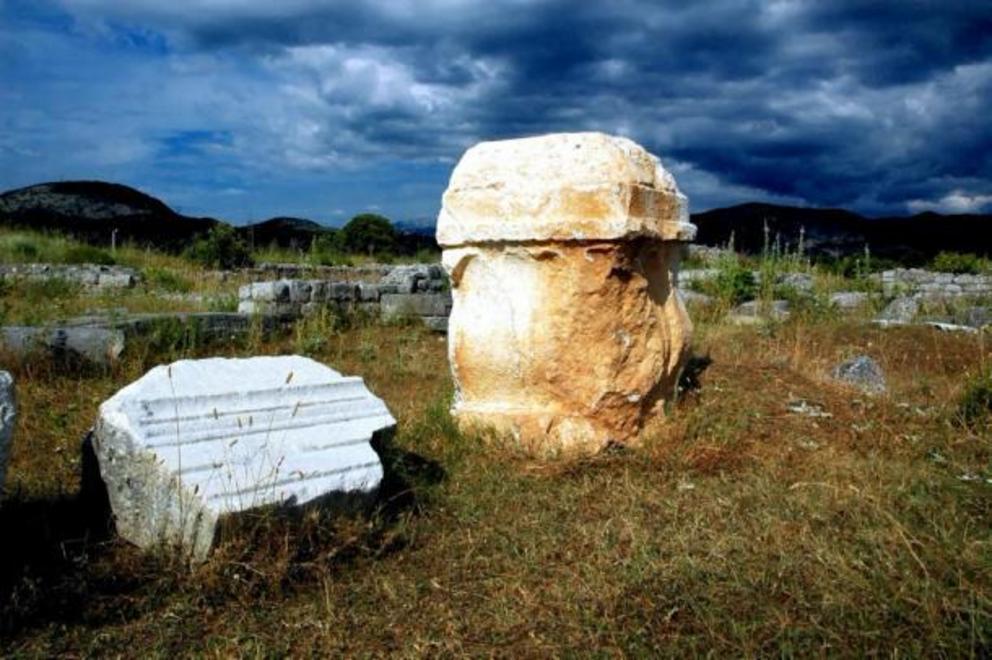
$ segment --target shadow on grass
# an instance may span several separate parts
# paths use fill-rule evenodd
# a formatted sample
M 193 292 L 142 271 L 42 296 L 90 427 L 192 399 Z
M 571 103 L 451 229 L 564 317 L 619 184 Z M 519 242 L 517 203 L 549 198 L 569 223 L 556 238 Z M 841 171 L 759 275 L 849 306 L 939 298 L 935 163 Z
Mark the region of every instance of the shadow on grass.
M 204 599 L 213 603 L 282 594 L 300 585 L 313 584 L 313 577 L 329 570 L 340 570 L 359 557 L 383 557 L 404 548 L 408 542 L 400 530 L 403 519 L 423 510 L 418 493 L 447 478 L 440 463 L 393 446 L 389 437 L 372 440 L 384 466 L 384 477 L 373 497 L 333 493 L 301 506 L 286 505 L 257 508 L 218 523 L 218 545 L 205 565 L 189 567 L 176 551 L 142 551 L 116 537 L 108 498 L 89 439 L 83 442 L 82 485 L 79 494 L 45 500 L 19 499 L 16 494 L 0 502 L 0 555 L 0 638 L 54 623 L 96 626 L 137 618 L 166 606 L 170 596 Z
M 696 392 L 701 388 L 701 376 L 713 362 L 712 358 L 708 355 L 692 355 L 687 361 L 679 377 L 678 384 L 678 391 L 682 396 Z
M 0 633 L 13 632 L 33 620 L 72 619 L 78 615 L 78 599 L 84 597 L 91 587 L 81 575 L 94 553 L 99 553 L 112 539 L 111 513 L 105 489 L 100 481 L 95 457 L 88 443 L 84 442 L 82 456 L 82 486 L 78 494 L 47 499 L 21 499 L 15 494 L 7 496 L 0 504 L 0 528 L 3 532 L 2 550 L 4 557 L 0 564 Z

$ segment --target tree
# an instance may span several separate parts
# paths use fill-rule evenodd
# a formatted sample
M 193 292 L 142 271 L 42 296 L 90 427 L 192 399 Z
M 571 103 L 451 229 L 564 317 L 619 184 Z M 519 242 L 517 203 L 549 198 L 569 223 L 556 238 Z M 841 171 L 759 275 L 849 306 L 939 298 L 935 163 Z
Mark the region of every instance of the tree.
M 245 243 L 238 235 L 234 228 L 225 224 L 217 224 L 211 228 L 206 236 L 195 241 L 186 252 L 186 257 L 210 267 L 228 270 L 253 265 L 253 259 L 250 251 Z
M 389 219 L 380 215 L 365 213 L 354 217 L 340 230 L 340 239 L 343 247 L 347 252 L 372 255 L 392 252 L 396 245 L 396 233 Z

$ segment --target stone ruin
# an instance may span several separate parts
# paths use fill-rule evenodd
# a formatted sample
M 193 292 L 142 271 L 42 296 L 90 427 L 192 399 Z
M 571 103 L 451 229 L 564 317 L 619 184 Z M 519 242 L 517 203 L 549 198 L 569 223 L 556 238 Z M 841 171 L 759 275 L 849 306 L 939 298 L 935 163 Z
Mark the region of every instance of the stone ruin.
M 692 325 L 675 290 L 677 266 L 685 243 L 695 236 L 695 227 L 688 220 L 687 200 L 658 159 L 630 140 L 596 133 L 579 133 L 482 143 L 469 149 L 453 171 L 438 220 L 437 237 L 452 285 L 453 307 L 449 321 L 449 359 L 456 388 L 453 412 L 461 425 L 491 427 L 510 434 L 526 449 L 537 453 L 594 452 L 608 445 L 635 441 L 647 419 L 662 415 L 664 404 L 670 400 L 688 351 Z
M 119 536 L 139 546 L 178 545 L 194 559 L 203 560 L 213 545 L 219 520 L 263 505 L 302 504 L 335 496 L 360 499 L 376 491 L 384 471 L 373 444 L 392 431 L 396 422 L 382 401 L 368 391 L 360 377 L 347 377 L 315 361 L 299 356 L 224 359 L 183 360 L 154 368 L 101 405 L 91 442 L 107 492 Z
M 249 283 L 239 289 L 239 313 L 247 315 L 255 314 L 284 319 L 294 319 L 309 315 L 326 308 L 338 312 L 363 312 L 386 321 L 404 317 L 419 318 L 428 328 L 441 332 L 446 331 L 451 299 L 447 278 L 442 268 L 436 264 L 416 264 L 385 267 L 378 282 L 341 279 L 330 280 L 312 279 L 285 279 Z
M 34 281 L 61 280 L 87 289 L 100 290 L 130 288 L 140 281 L 140 275 L 132 268 L 114 265 L 84 264 L 71 264 L 67 265 L 57 264 L 35 263 L 31 264 L 0 264 L 0 281 Z

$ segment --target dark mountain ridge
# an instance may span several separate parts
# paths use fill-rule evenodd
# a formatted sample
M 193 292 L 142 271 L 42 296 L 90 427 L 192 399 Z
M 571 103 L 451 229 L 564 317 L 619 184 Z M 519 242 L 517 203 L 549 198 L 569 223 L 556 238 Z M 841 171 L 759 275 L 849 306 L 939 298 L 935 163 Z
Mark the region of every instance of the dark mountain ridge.
M 725 247 L 732 239 L 736 250 L 759 255 L 767 244 L 794 251 L 802 238 L 805 253 L 815 257 L 836 257 L 863 253 L 866 245 L 873 255 L 906 263 L 921 263 L 942 251 L 963 252 L 992 256 L 992 216 L 979 214 L 945 215 L 927 212 L 907 217 L 869 218 L 843 209 L 818 209 L 759 203 L 750 203 L 693 214 L 692 219 L 699 229 L 697 243 Z M 109 245 L 114 229 L 119 242 L 127 241 L 169 250 L 181 250 L 222 220 L 180 215 L 161 200 L 124 185 L 99 181 L 46 182 L 0 194 L 0 225 L 63 232 L 94 244 Z M 276 245 L 293 249 L 307 249 L 316 237 L 337 231 L 308 219 L 290 217 L 277 217 L 235 229 L 252 246 Z M 401 252 L 437 248 L 428 218 L 396 222 Z
M 99 181 L 67 181 L 44 183 L 13 190 L 0 195 L 0 224 L 40 230 L 52 230 L 66 233 L 85 241 L 105 245 L 110 244 L 112 233 L 117 230 L 117 241 L 131 241 L 166 249 L 178 249 L 206 232 L 220 221 L 210 218 L 195 218 L 178 214 L 160 200 L 127 186 Z
M 189 217 L 176 212 L 161 200 L 125 185 L 98 181 L 63 181 L 38 184 L 13 190 L 0 194 L 0 225 L 63 233 L 96 245 L 108 246 L 115 231 L 118 243 L 130 242 L 171 251 L 180 251 L 205 234 L 214 226 L 228 223 L 212 218 Z M 253 224 L 235 227 L 236 232 L 252 247 L 278 246 L 295 250 L 308 250 L 316 237 L 333 234 L 337 230 L 304 218 L 278 216 Z M 401 254 L 413 254 L 422 249 L 437 249 L 432 230 L 428 233 L 410 232 L 397 223 L 397 251 Z
M 804 252 L 815 257 L 837 257 L 865 252 L 866 245 L 872 255 L 905 263 L 921 263 L 943 251 L 973 253 L 992 257 L 992 216 L 979 214 L 946 215 L 930 212 L 902 217 L 869 218 L 847 210 L 806 208 L 759 203 L 749 203 L 695 214 L 691 218 L 698 228 L 697 243 L 713 246 L 726 246 L 732 239 L 736 250 L 751 254 L 760 254 L 768 242 L 772 248 L 777 242 L 782 249 L 795 250 L 802 238 Z

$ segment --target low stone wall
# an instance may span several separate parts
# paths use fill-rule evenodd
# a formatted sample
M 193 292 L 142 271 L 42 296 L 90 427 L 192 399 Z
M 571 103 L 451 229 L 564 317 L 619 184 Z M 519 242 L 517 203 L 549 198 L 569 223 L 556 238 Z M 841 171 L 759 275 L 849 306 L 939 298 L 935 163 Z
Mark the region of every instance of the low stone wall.
M 451 298 L 445 273 L 438 264 L 391 267 L 378 282 L 313 279 L 286 279 L 251 283 L 240 288 L 238 312 L 242 314 L 257 314 L 282 318 L 298 318 L 328 307 L 341 311 L 359 310 L 386 319 L 408 316 L 420 317 L 427 326 L 437 331 L 447 331 L 447 318 L 451 309 Z
M 884 293 L 888 295 L 920 295 L 926 297 L 950 298 L 971 296 L 976 297 L 992 295 L 992 275 L 955 274 L 929 271 L 921 269 L 896 269 L 883 272 L 880 277 Z
M 132 287 L 141 279 L 135 269 L 119 266 L 110 266 L 91 264 L 65 265 L 36 263 L 26 264 L 0 265 L 0 280 L 10 281 L 23 280 L 62 280 L 83 286 L 85 288 L 96 288 L 103 289 Z
M 266 263 L 261 263 L 247 271 L 250 277 L 260 280 L 283 279 L 315 279 L 341 281 L 367 281 L 376 282 L 395 269 L 404 267 L 385 264 L 372 264 L 360 266 L 314 266 L 286 263 Z

